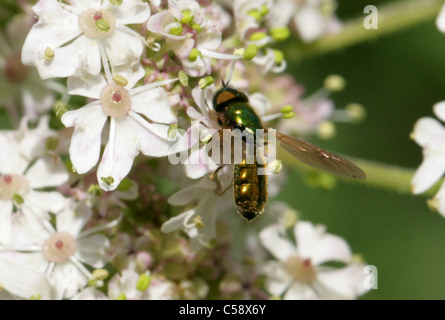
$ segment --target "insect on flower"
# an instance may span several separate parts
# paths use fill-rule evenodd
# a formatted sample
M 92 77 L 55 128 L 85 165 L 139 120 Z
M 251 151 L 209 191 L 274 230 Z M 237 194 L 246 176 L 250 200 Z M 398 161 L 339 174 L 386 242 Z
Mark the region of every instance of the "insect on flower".
M 234 176 L 233 181 L 235 206 L 242 217 L 249 221 L 256 219 L 264 210 L 267 200 L 267 176 L 258 173 L 268 165 L 258 156 L 254 156 L 254 161 L 250 163 L 244 155 L 240 162 L 234 162 Z M 216 112 L 218 122 L 222 129 L 220 132 L 226 129 L 233 130 L 237 129 L 244 133 L 242 139 L 245 145 L 249 144 L 247 137 L 251 137 L 255 147 L 259 141 L 256 132 L 260 132 L 265 129 L 259 117 L 250 104 L 246 95 L 239 90 L 229 87 L 223 83 L 223 87 L 213 96 L 213 107 Z M 366 179 L 366 173 L 353 163 L 339 156 L 307 142 L 289 136 L 275 131 L 275 137 L 279 140 L 282 147 L 297 159 L 310 166 L 346 178 Z

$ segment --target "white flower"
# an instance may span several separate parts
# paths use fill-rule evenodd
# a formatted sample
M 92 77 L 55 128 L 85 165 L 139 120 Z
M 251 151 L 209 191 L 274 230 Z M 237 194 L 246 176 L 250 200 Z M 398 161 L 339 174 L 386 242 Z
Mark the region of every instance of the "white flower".
M 35 65 L 42 79 L 71 76 L 81 71 L 96 75 L 101 71 L 101 60 L 108 59 L 113 67 L 122 65 L 139 58 L 143 52 L 144 38 L 125 25 L 143 23 L 150 17 L 150 6 L 141 0 L 126 0 L 120 5 L 114 5 L 107 1 L 98 0 L 82 1 L 70 1 L 71 6 L 55 0 L 41 0 L 32 8 L 39 19 L 29 33 L 24 45 L 22 53 L 22 60 L 25 65 Z
M 79 174 L 86 173 L 94 167 L 99 159 L 101 144 L 101 134 L 108 118 L 110 118 L 109 138 L 97 172 L 98 181 L 101 188 L 107 191 L 114 190 L 130 170 L 134 159 L 140 151 L 145 155 L 158 157 L 165 156 L 174 151 L 170 150 L 173 143 L 169 137 L 169 124 L 177 120 L 172 111 L 166 91 L 158 86 L 176 81 L 176 79 L 157 82 L 131 89 L 144 74 L 142 67 L 139 63 L 132 67 L 125 73 L 124 68 L 120 74 L 129 81 L 126 87 L 119 86 L 110 79 L 106 81 L 102 76 L 91 76 L 87 79 L 72 78 L 68 85 L 71 93 L 87 96 L 96 100 L 77 110 L 65 112 L 62 117 L 63 124 L 67 127 L 75 127 L 70 148 L 70 155 L 73 166 Z
M 87 287 L 79 292 L 78 294 L 74 296 L 71 300 L 109 300 L 107 296 L 103 293 L 93 287 Z
M 192 91 L 192 95 L 198 108 L 189 107 L 187 110 L 187 115 L 192 119 L 192 125 L 188 132 L 188 136 L 190 137 L 190 154 L 185 165 L 185 170 L 186 174 L 189 178 L 196 179 L 200 178 L 214 171 L 219 167 L 214 163 L 213 163 L 206 152 L 206 148 L 201 143 L 202 141 L 206 141 L 216 133 L 218 128 L 217 125 L 216 120 L 212 115 L 213 111 L 208 109 L 207 101 L 211 101 L 216 90 L 214 84 L 202 90 L 198 87 L 195 87 Z
M 95 268 L 102 268 L 108 260 L 107 253 L 109 246 L 109 240 L 103 235 L 95 234 L 101 231 L 116 225 L 118 221 L 113 221 L 108 224 L 93 228 L 82 230 L 90 221 L 92 213 L 91 209 L 82 204 L 70 200 L 56 217 L 55 228 L 47 221 L 39 222 L 38 226 L 32 225 L 21 215 L 14 215 L 12 224 L 14 240 L 13 245 L 8 247 L 0 247 L 0 260 L 10 263 L 2 271 L 2 275 L 9 278 L 19 277 L 40 279 L 45 274 L 52 291 L 52 298 L 72 297 L 87 284 L 87 280 L 93 279 L 92 275 L 83 264 L 84 263 Z M 5 286 L 5 280 L 0 277 L 0 282 L 5 289 L 23 298 L 30 298 L 26 294 L 37 285 L 32 282 L 23 285 L 23 293 L 17 291 L 13 283 L 9 286 Z M 42 296 L 49 298 L 48 292 L 36 292 Z M 45 281 L 41 279 L 39 285 L 44 285 Z M 24 267 L 18 268 L 14 265 L 19 264 Z
M 220 47 L 222 39 L 222 31 L 212 20 L 207 18 L 199 3 L 194 0 L 179 0 L 177 1 L 169 0 L 169 9 L 166 11 L 162 11 L 150 17 L 147 23 L 147 29 L 155 33 L 161 34 L 165 39 L 170 48 L 181 61 L 186 73 L 193 77 L 196 77 L 211 73 L 211 62 L 210 58 L 229 60 L 237 60 L 243 58 L 239 55 L 226 54 L 215 51 Z
M 273 0 L 267 0 L 253 1 L 247 0 L 235 0 L 233 4 L 233 9 L 236 21 L 237 31 L 241 40 L 249 44 L 255 44 L 260 47 L 265 45 L 273 40 L 265 34 L 261 39 L 253 40 L 250 37 L 255 33 L 259 32 L 264 33 L 265 29 L 261 25 L 263 18 L 267 16 L 270 10 L 273 6 Z
M 352 262 L 352 255 L 348 245 L 342 238 L 326 233 L 325 226 L 317 225 L 302 221 L 297 223 L 294 228 L 294 234 L 296 241 L 296 246 L 283 236 L 284 229 L 280 224 L 269 226 L 260 233 L 260 241 L 278 261 L 267 262 L 262 270 L 266 277 L 266 288 L 272 295 L 279 296 L 283 295 L 284 299 L 355 299 L 366 291 L 364 284 L 365 276 L 363 271 L 364 265 Z M 322 264 L 333 261 L 345 263 L 346 267 L 338 268 L 330 267 Z
M 441 9 L 441 10 L 436 20 L 436 25 L 439 30 L 443 33 L 445 33 L 445 4 Z
M 411 136 L 423 149 L 423 162 L 417 170 L 412 179 L 412 190 L 414 194 L 419 194 L 425 192 L 430 188 L 442 177 L 445 172 L 445 129 L 441 123 L 433 118 L 426 117 L 418 120 L 414 127 L 414 130 Z M 445 184 L 443 184 L 431 203 L 436 206 L 439 212 L 445 217 Z M 445 121 L 445 102 L 440 102 L 433 106 L 434 113 L 440 120 Z
M 192 203 L 197 203 L 193 208 L 182 213 L 166 221 L 161 228 L 161 232 L 168 233 L 179 230 L 182 230 L 187 233 L 191 240 L 191 246 L 194 251 L 210 245 L 210 240 L 214 239 L 216 235 L 216 222 L 218 211 L 222 210 L 220 206 L 226 202 L 225 198 L 217 194 L 217 184 L 206 177 L 201 179 L 197 183 L 174 194 L 169 199 L 169 203 L 176 206 L 183 206 Z M 222 191 L 231 185 L 232 178 L 232 171 L 229 165 L 218 171 L 218 177 Z
M 22 255 L 18 254 L 7 256 L 5 258 L 5 254 L 0 252 L 0 285 L 3 289 L 0 293 L 4 292 L 10 295 L 4 299 L 42 299 L 46 300 L 51 298 L 53 294 L 53 291 L 49 280 L 46 274 L 31 267 L 22 259 Z
M 281 121 L 277 130 L 292 135 L 309 135 L 317 132 L 319 125 L 333 116 L 335 110 L 335 106 L 332 100 L 327 98 L 318 98 L 314 96 L 315 99 L 308 98 L 297 102 L 294 107 L 295 117 Z
M 259 54 L 254 58 L 252 60 L 255 64 L 259 66 L 263 75 L 271 71 L 275 73 L 279 73 L 285 70 L 287 66 L 287 62 L 281 58 L 281 54 L 274 50 L 269 48 L 266 48 L 264 53 Z
M 108 294 L 110 299 L 117 300 L 169 300 L 174 299 L 174 284 L 161 277 L 151 274 L 148 272 L 140 276 L 135 270 L 127 269 L 121 272 L 121 275 L 117 274 L 111 279 L 108 285 Z M 145 277 L 149 285 L 141 285 L 140 281 L 141 277 Z
M 49 87 L 56 85 L 53 83 L 45 82 L 40 80 L 37 71 L 26 66 L 21 61 L 21 49 L 27 33 L 31 27 L 34 19 L 33 15 L 29 14 L 13 19 L 8 23 L 4 36 L 0 32 L 0 95 L 2 98 L 2 105 L 6 106 L 11 118 L 17 121 L 19 109 L 23 108 L 23 114 L 29 119 L 33 121 L 37 119 L 37 116 L 50 110 L 55 100 L 55 98 Z
M 19 131 L 6 131 L 0 132 L 0 147 L 4 156 L 0 157 L 0 244 L 7 245 L 12 245 L 12 217 L 15 204 L 31 222 L 36 219 L 49 220 L 48 212 L 57 213 L 64 207 L 64 198 L 60 193 L 53 191 L 44 191 L 40 189 L 51 187 L 57 187 L 68 181 L 68 173 L 61 159 L 54 154 L 49 153 L 45 154 L 45 138 L 54 135 L 44 125 L 32 130 L 23 125 Z
M 162 11 L 150 17 L 147 23 L 147 29 L 155 33 L 161 34 L 165 39 L 167 43 L 177 56 L 181 59 L 187 59 L 195 45 L 196 29 L 200 28 L 205 19 L 201 12 L 200 4 L 194 0 L 184 0 L 176 1 L 168 0 L 169 9 L 165 11 Z M 194 30 L 192 24 L 195 28 Z
M 307 42 L 311 42 L 326 34 L 336 33 L 339 32 L 342 26 L 335 14 L 336 4 L 335 0 L 307 0 L 299 2 L 296 2 L 292 0 L 277 0 L 272 9 L 268 17 L 268 22 L 271 27 L 278 26 L 284 26 L 288 24 L 289 20 L 293 20 L 294 25 L 303 41 Z

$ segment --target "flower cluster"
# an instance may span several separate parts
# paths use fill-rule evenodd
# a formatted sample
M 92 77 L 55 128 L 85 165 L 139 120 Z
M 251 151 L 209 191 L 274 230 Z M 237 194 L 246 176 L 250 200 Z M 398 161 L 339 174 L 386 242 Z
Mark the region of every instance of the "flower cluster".
M 413 176 L 411 184 L 413 194 L 420 194 L 425 192 L 431 188 L 441 179 L 445 172 L 445 129 L 441 123 L 435 119 L 430 117 L 425 117 L 418 120 L 415 125 L 411 137 L 417 144 L 423 148 L 423 161 Z M 437 211 L 443 216 L 445 216 L 445 186 L 443 183 L 436 195 L 427 202 L 430 208 Z M 445 121 L 445 101 L 436 103 L 433 107 L 434 114 L 442 121 Z M 436 27 L 443 33 L 445 33 L 445 5 L 436 20 Z
M 247 0 L 220 1 L 192 0 L 144 1 L 140 0 L 39 0 L 33 7 L 21 2 L 22 18 L 12 20 L 0 38 L 1 95 L 11 129 L 0 132 L 0 297 L 18 299 L 190 299 L 214 298 L 354 299 L 366 292 L 363 276 L 364 262 L 356 259 L 343 239 L 326 233 L 324 227 L 300 221 L 287 205 L 269 205 L 264 223 L 257 225 L 255 234 L 246 235 L 243 259 L 231 259 L 233 250 L 239 250 L 232 240 L 232 228 L 241 228 L 246 225 L 236 214 L 232 197 L 233 165 L 219 167 L 208 155 L 207 146 L 223 126 L 211 104 L 220 82 L 245 91 L 251 105 L 263 122 L 288 134 L 334 136 L 334 121 L 352 121 L 355 117 L 347 110 L 337 110 L 329 96 L 345 86 L 340 76 L 328 77 L 324 86 L 314 94 L 304 97 L 302 88 L 290 75 L 276 75 L 286 70 L 287 62 L 276 44 L 294 36 L 306 43 L 342 29 L 335 15 L 335 1 Z M 277 194 L 285 178 L 277 160 L 266 168 L 270 174 L 269 197 Z M 287 231 L 293 228 L 297 247 L 285 239 Z M 186 162 L 174 166 L 172 160 L 185 153 Z M 328 267 L 323 264 L 333 261 L 342 264 L 341 268 Z M 266 259 L 269 250 L 275 260 Z

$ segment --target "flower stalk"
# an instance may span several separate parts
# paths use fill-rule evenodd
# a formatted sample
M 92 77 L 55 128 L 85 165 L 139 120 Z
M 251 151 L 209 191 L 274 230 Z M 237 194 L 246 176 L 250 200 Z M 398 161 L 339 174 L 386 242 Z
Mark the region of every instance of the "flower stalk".
M 406 168 L 361 159 L 348 157 L 348 159 L 352 161 L 362 169 L 366 173 L 367 177 L 365 180 L 348 179 L 338 178 L 345 181 L 363 184 L 369 186 L 397 192 L 404 194 L 412 194 L 412 189 L 411 182 L 416 169 Z M 278 155 L 286 167 L 296 169 L 303 172 L 309 172 L 315 170 L 294 159 L 290 154 L 283 152 Z M 421 195 L 427 197 L 431 197 L 436 194 L 442 180 Z

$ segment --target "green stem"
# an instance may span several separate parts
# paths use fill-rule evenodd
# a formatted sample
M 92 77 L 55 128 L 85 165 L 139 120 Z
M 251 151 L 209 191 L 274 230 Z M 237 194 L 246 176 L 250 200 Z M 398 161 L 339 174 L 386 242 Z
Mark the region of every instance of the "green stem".
M 359 159 L 350 159 L 367 174 L 367 178 L 364 180 L 348 179 L 338 178 L 347 181 L 384 189 L 406 194 L 412 194 L 411 180 L 415 172 L 415 169 L 402 168 L 395 166 Z M 294 157 L 287 153 L 284 152 L 279 154 L 279 159 L 281 159 L 286 167 L 297 169 L 300 171 L 307 172 L 314 170 L 300 162 L 296 161 Z M 438 183 L 426 192 L 421 196 L 432 197 L 437 193 L 439 187 L 442 182 L 440 180 Z
M 343 29 L 340 33 L 326 36 L 312 43 L 296 45 L 293 43 L 284 48 L 288 62 L 295 62 L 313 56 L 330 52 L 344 48 L 407 28 L 423 22 L 430 21 L 436 17 L 444 3 L 443 0 L 406 0 L 386 4 L 378 7 L 378 29 L 365 29 L 363 24 L 366 14 L 359 18 L 350 22 L 345 23 Z

